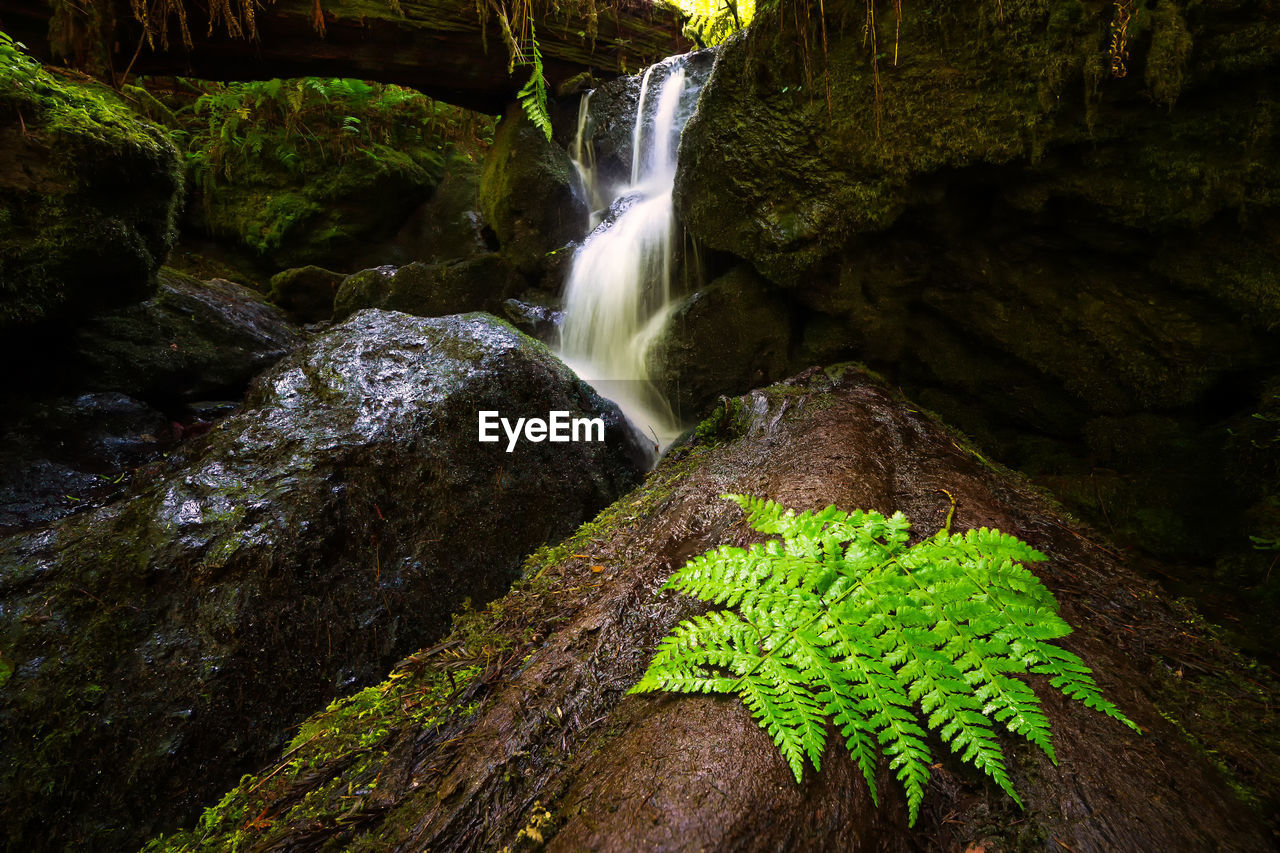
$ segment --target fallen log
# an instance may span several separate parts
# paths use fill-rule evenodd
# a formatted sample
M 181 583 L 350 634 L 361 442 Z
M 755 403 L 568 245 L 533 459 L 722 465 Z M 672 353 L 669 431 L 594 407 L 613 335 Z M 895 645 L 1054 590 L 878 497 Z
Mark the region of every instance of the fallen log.
M 305 724 L 292 752 L 210 810 L 201 829 L 156 844 L 170 850 L 215 849 L 233 835 L 253 850 L 513 850 L 545 844 L 548 850 L 873 850 L 1263 851 L 1275 848 L 1278 795 L 1274 676 L 1234 655 L 1192 612 L 1018 476 L 987 462 L 944 427 L 853 368 L 836 373 L 815 372 L 723 404 L 690 443 L 671 452 L 643 488 L 622 499 L 560 548 L 534 555 L 526 580 L 483 614 L 460 618 L 450 639 L 407 660 L 381 689 Z M 1017 536 L 1051 557 L 1034 568 L 1077 631 L 1060 642 L 1091 666 L 1103 693 L 1144 729 L 1141 735 L 1058 694 L 1041 677 L 1028 677 L 1051 721 L 1059 765 L 1015 738 L 1001 738 L 1025 812 L 979 774 L 949 756 L 933 767 L 919 822 L 909 829 L 902 794 L 881 760 L 878 808 L 848 755 L 832 748 L 798 786 L 777 750 L 737 698 L 629 695 L 659 640 L 700 605 L 660 586 L 686 560 L 719 544 L 758 541 L 724 491 L 770 497 L 800 510 L 836 505 L 907 513 L 919 539 L 942 527 L 955 497 L 953 530 L 992 526 Z
M 168 48 L 162 46 L 157 36 L 153 50 L 126 0 L 93 0 L 107 6 L 96 20 L 113 22 L 101 37 L 112 73 L 190 76 L 210 80 L 241 80 L 317 76 L 349 77 L 410 86 L 442 101 L 492 114 L 501 113 L 530 75 L 528 67 L 509 72 L 510 59 L 497 11 L 468 0 L 279 0 L 256 10 L 253 20 L 256 37 L 232 37 L 220 26 L 205 28 L 204 12 L 189 12 L 190 49 L 184 46 L 175 17 L 168 25 Z M 682 35 L 680 15 L 671 7 L 639 2 L 614 4 L 566 3 L 537 16 L 536 29 L 545 74 L 552 86 L 585 71 L 612 77 L 693 47 Z M 44 0 L 0 0 L 0 26 L 48 58 L 51 51 L 38 49 L 46 42 L 52 10 Z M 59 44 L 59 52 L 93 53 L 85 44 Z

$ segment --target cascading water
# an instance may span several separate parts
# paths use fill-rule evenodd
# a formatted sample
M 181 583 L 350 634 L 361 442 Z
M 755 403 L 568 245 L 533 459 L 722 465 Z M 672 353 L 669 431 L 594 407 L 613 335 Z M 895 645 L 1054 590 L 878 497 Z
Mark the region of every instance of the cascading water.
M 668 404 L 651 381 L 646 356 L 674 307 L 671 282 L 675 225 L 672 198 L 679 135 L 696 101 L 698 89 L 687 82 L 683 57 L 674 57 L 647 69 L 642 81 L 632 139 L 631 182 L 616 192 L 602 223 L 597 205 L 602 195 L 590 146 L 585 140 L 590 93 L 583 100 L 573 153 L 592 209 L 592 231 L 575 255 L 565 292 L 560 355 L 584 379 L 617 403 L 638 427 L 663 447 L 678 435 L 679 427 Z M 657 77 L 656 98 L 651 95 Z

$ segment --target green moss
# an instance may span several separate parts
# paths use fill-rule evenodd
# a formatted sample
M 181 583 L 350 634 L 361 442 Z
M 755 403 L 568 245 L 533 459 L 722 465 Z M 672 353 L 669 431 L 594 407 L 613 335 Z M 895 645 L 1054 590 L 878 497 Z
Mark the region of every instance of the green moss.
M 24 55 L 0 32 L 0 145 L 16 154 L 9 165 L 0 167 L 0 327 L 26 324 L 48 317 L 144 299 L 154 285 L 154 273 L 172 245 L 183 183 L 174 151 L 164 132 L 137 117 L 109 90 L 86 79 L 75 81 L 52 74 Z

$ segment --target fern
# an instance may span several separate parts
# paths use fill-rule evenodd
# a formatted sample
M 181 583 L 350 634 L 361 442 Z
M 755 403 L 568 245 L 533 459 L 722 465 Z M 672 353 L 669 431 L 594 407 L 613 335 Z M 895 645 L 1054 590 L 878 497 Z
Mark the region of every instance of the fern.
M 1088 669 L 1075 654 L 1048 643 L 1071 632 L 1049 590 L 1021 564 L 1046 560 L 1044 555 L 1012 536 L 984 528 L 954 535 L 947 529 L 908 548 L 909 523 L 904 515 L 827 509 L 796 514 L 774 502 L 738 495 L 725 495 L 745 510 L 753 529 L 782 537 L 746 549 L 724 546 L 689 561 L 665 586 L 726 608 L 682 622 L 660 644 L 646 673 L 630 692 L 737 693 L 773 739 L 799 783 L 806 760 L 819 770 L 830 721 L 834 723 L 878 803 L 874 772 L 881 752 L 905 789 L 911 825 L 917 819 L 932 761 L 924 727 L 934 730 L 950 750 L 985 773 L 1020 806 L 997 737 L 997 723 L 1039 747 L 1056 763 L 1048 722 L 1032 689 L 1014 675 L 1030 672 L 1049 676 L 1051 686 L 1136 730 L 1137 726 L 1101 695 Z
M 532 19 L 528 21 L 530 29 L 530 51 L 532 70 L 530 78 L 518 94 L 521 105 L 525 113 L 534 125 L 543 132 L 548 142 L 552 139 L 553 130 L 548 107 L 546 81 L 544 75 L 542 59 Z

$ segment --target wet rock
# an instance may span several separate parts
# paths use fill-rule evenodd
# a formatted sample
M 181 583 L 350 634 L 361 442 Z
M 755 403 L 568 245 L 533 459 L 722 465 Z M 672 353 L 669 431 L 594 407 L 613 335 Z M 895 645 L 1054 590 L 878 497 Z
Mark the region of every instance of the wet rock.
M 563 320 L 563 312 L 547 306 L 528 303 L 515 299 L 508 299 L 503 303 L 504 315 L 517 328 L 535 338 L 549 344 L 556 340 Z
M 767 284 L 747 266 L 741 265 L 699 289 L 676 306 L 659 337 L 652 343 L 647 357 L 651 374 L 680 419 L 687 421 L 703 416 L 717 397 L 726 394 L 738 394 L 780 378 L 788 370 L 791 335 L 791 320 L 786 302 L 767 288 Z
M 170 270 L 161 273 L 159 290 L 152 300 L 88 320 L 78 328 L 65 359 L 66 384 L 85 390 L 117 391 L 149 401 L 194 401 L 204 398 L 239 397 L 251 378 L 301 343 L 302 335 L 278 308 L 267 303 L 258 292 L 226 280 L 200 281 Z
M 334 300 L 339 286 L 347 275 L 312 265 L 283 271 L 271 277 L 269 295 L 270 301 L 279 306 L 303 323 L 312 323 L 330 319 L 333 313 Z
M 500 314 L 503 302 L 524 288 L 527 282 L 503 254 L 492 253 L 467 260 L 439 264 L 411 263 L 399 268 L 384 266 L 359 272 L 346 278 L 338 290 L 333 313 L 335 320 L 341 320 L 364 308 L 379 308 L 423 316 L 442 316 L 463 311 L 482 310 Z
M 588 209 L 573 163 L 564 149 L 548 141 L 540 130 L 533 126 L 518 105 L 513 105 L 500 124 L 484 164 L 480 186 L 480 205 L 486 222 L 496 235 L 503 253 L 522 271 L 533 273 L 539 271 L 545 255 L 582 236 L 587 227 Z
M 183 201 L 183 181 L 177 152 L 163 131 L 137 117 L 105 86 L 70 82 L 15 56 L 0 95 L 0 330 L 5 334 L 43 320 L 58 320 L 145 299 L 155 288 L 155 273 L 174 243 L 176 214 Z
M 10 844 L 20 849 L 126 849 L 184 819 L 279 744 L 293 724 L 340 692 L 382 676 L 393 660 L 439 636 L 464 600 L 481 603 L 505 591 L 529 550 L 560 538 L 638 480 L 637 447 L 620 414 L 538 344 L 487 314 L 424 319 L 393 312 L 365 311 L 327 332 L 255 381 L 243 412 L 221 422 L 190 452 L 188 464 L 112 505 L 0 542 L 0 653 L 14 672 L 0 693 L 0 809 Z M 495 410 L 512 419 L 561 410 L 607 423 L 603 443 L 478 443 L 478 411 Z
M 156 459 L 176 438 L 168 416 L 123 394 L 108 392 L 29 403 L 7 401 L 6 422 L 0 430 L 0 533 L 62 518 L 120 495 L 129 485 L 133 468 Z

